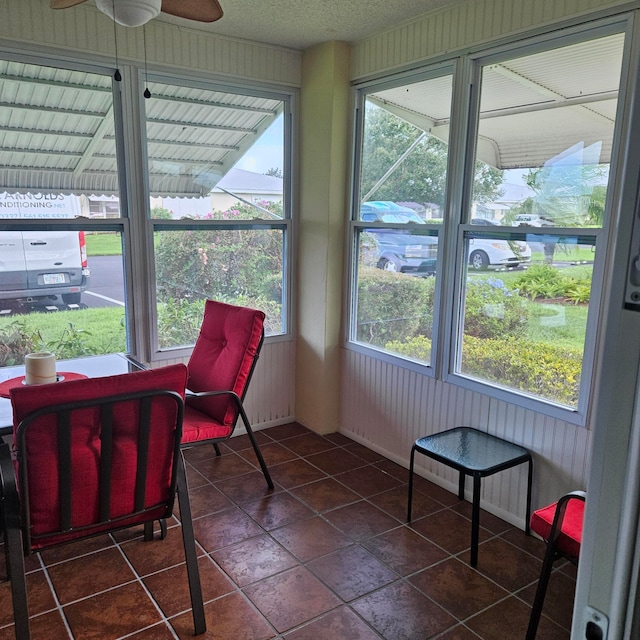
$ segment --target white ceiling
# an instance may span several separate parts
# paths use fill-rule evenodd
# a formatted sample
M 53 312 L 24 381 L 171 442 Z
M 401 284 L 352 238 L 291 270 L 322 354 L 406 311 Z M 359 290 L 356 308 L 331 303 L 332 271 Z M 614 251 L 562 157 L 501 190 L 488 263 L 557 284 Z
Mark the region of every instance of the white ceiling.
M 163 14 L 158 20 L 189 26 L 217 34 L 283 46 L 302 50 L 319 43 L 333 40 L 354 42 L 446 5 L 459 4 L 460 0 L 351 0 L 219 0 L 224 13 L 222 20 L 209 24 L 188 21 Z

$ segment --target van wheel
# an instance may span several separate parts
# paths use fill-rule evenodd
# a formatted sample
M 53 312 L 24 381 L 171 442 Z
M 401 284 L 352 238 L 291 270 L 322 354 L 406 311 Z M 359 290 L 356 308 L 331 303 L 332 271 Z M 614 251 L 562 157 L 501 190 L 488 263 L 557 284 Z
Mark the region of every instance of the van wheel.
M 81 293 L 73 293 L 71 294 L 62 294 L 62 299 L 65 304 L 80 304 L 81 300 Z

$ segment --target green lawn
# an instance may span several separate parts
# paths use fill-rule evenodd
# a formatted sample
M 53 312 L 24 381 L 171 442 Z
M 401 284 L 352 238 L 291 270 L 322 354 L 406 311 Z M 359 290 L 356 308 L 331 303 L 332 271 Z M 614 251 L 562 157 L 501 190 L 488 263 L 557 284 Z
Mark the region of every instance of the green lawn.
M 88 256 L 113 255 L 118 255 L 122 254 L 122 244 L 120 234 L 116 232 L 87 232 L 85 236 Z
M 126 351 L 126 342 L 124 320 L 124 308 L 99 308 L 68 311 L 33 313 L 0 318 L 0 339 L 6 348 L 12 346 L 8 337 L 18 329 L 21 334 L 31 337 L 34 341 L 26 352 L 43 349 L 53 351 L 58 359 Z

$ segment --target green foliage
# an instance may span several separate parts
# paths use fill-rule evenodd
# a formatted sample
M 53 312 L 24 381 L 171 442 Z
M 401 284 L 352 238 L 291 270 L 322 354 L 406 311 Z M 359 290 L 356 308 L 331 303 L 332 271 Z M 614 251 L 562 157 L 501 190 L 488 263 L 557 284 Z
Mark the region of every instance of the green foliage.
M 385 345 L 385 349 L 395 354 L 403 356 L 421 362 L 429 362 L 431 353 L 432 341 L 424 335 L 417 335 L 403 342 L 395 340 L 390 342 Z
M 158 305 L 158 339 L 160 348 L 169 348 L 193 345 L 198 337 L 204 313 L 205 299 L 193 301 L 171 299 L 166 302 Z M 241 296 L 235 300 L 226 302 L 262 310 L 266 314 L 265 327 L 265 335 L 272 335 L 282 332 L 282 309 L 280 304 L 268 301 Z
M 502 280 L 494 277 L 480 278 L 470 278 L 467 282 L 464 317 L 464 329 L 466 334 L 480 338 L 487 338 L 513 336 L 522 336 L 526 331 L 528 319 L 528 310 L 521 297 L 506 286 Z
M 164 303 L 158 305 L 158 339 L 160 348 L 193 345 L 197 339 L 204 313 L 204 299 L 191 302 L 183 299 L 169 299 Z
M 574 348 L 563 348 L 511 337 L 505 338 L 483 339 L 464 335 L 461 372 L 466 375 L 488 381 L 504 387 L 520 391 L 573 407 L 577 405 L 582 364 L 582 352 Z M 391 352 L 420 361 L 428 361 L 432 342 L 424 336 L 419 335 L 405 341 L 392 341 L 384 347 Z
M 569 406 L 577 406 L 582 365 L 582 353 L 579 349 L 562 347 L 513 338 L 479 339 L 465 334 L 462 355 L 462 373 L 472 376 Z
M 169 219 L 169 220 L 173 218 L 171 211 L 165 208 L 161 207 L 155 207 L 151 209 L 151 218 L 156 219 Z
M 391 341 L 403 341 L 416 335 L 424 335 L 431 336 L 433 313 L 435 278 L 416 278 L 363 266 L 360 270 L 358 285 L 357 340 L 382 348 Z
M 23 364 L 25 355 L 32 353 L 41 349 L 42 339 L 38 332 L 30 331 L 22 321 L 13 321 L 5 326 L 0 328 L 0 366 L 11 366 Z
M 400 202 L 409 201 L 437 204 L 440 208 L 444 208 L 448 146 L 438 138 L 427 134 L 422 130 L 384 109 L 368 104 L 367 108 L 362 160 L 361 193 L 366 195 L 419 137 L 424 136 L 413 149 L 374 192 L 369 199 Z M 479 202 L 492 201 L 499 192 L 499 187 L 502 183 L 502 172 L 479 162 L 476 166 L 474 197 Z
M 57 359 L 67 359 L 89 355 L 96 355 L 102 352 L 93 345 L 90 340 L 92 333 L 86 330 L 78 327 L 73 323 L 69 321 L 68 325 L 57 339 L 47 343 L 47 350 L 51 351 L 55 354 Z
M 112 309 L 87 309 L 76 311 L 62 311 L 54 313 L 33 313 L 17 317 L 20 319 L 0 318 L 0 366 L 9 366 L 23 364 L 25 354 L 43 350 L 52 351 L 58 360 L 84 356 L 126 351 L 126 343 L 123 311 L 119 308 Z M 92 327 L 90 332 L 81 327 Z
M 588 303 L 590 298 L 591 284 L 591 274 L 588 273 L 581 277 L 572 275 L 568 276 L 564 275 L 562 271 L 547 264 L 531 265 L 531 267 L 514 281 L 514 286 L 518 288 L 521 293 L 533 300 L 540 298 L 547 299 L 553 299 L 563 297 L 574 303 Z
M 200 231 L 163 231 L 158 234 L 156 246 L 156 273 L 158 297 L 160 302 L 181 299 L 192 301 L 210 298 L 227 301 L 232 301 L 244 296 L 280 303 L 282 298 L 283 266 L 283 233 L 277 230 L 231 229 L 209 229 Z M 245 205 L 225 213 L 239 219 L 253 217 L 253 208 Z M 272 208 L 278 208 L 277 202 Z

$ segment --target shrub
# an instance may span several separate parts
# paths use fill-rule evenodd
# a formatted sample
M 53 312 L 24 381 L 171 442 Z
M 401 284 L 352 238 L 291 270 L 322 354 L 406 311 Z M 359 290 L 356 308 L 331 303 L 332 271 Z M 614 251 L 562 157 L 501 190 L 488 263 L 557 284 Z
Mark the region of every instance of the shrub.
M 40 336 L 37 332 L 30 332 L 23 323 L 16 321 L 0 329 L 0 367 L 19 365 L 24 363 L 24 358 L 27 354 L 40 350 L 42 345 L 42 340 Z
M 466 375 L 545 398 L 569 406 L 577 406 L 582 363 L 582 353 L 576 349 L 558 347 L 515 338 L 499 339 L 480 339 L 470 336 L 465 336 L 463 345 L 462 362 L 462 372 Z M 417 336 L 403 342 L 395 341 L 388 343 L 385 347 L 390 351 L 420 361 L 428 361 L 431 349 L 431 341 L 424 336 Z
M 462 370 L 465 374 L 493 382 L 506 387 L 533 394 L 569 406 L 577 406 L 582 365 L 582 355 L 581 350 L 518 339 L 478 339 L 471 336 L 465 336 L 463 345 L 462 362 Z
M 590 299 L 591 279 L 591 274 L 581 277 L 565 277 L 560 270 L 546 264 L 532 265 L 527 271 L 514 281 L 514 286 L 531 299 L 542 298 L 552 299 L 559 297 L 563 297 L 574 303 L 588 303 Z
M 159 300 L 164 301 L 186 298 L 193 300 L 209 298 L 232 299 L 240 295 L 246 295 L 280 301 L 282 294 L 283 260 L 282 234 L 279 230 L 237 229 L 229 228 L 222 229 L 164 231 L 157 233 L 156 254 L 156 276 Z M 248 205 L 242 205 L 219 215 L 211 213 L 211 218 L 236 219 L 254 219 L 254 209 Z M 282 206 L 277 203 L 266 203 L 277 210 Z
M 205 299 L 193 301 L 171 299 L 158 306 L 158 340 L 160 348 L 168 348 L 193 345 L 198 337 L 204 313 Z M 265 334 L 270 335 L 282 332 L 282 310 L 281 305 L 271 301 L 259 300 L 247 297 L 240 297 L 232 301 L 226 300 L 221 301 L 262 310 L 266 314 L 265 327 Z
M 357 340 L 382 348 L 391 341 L 404 341 L 417 335 L 431 336 L 432 326 L 435 277 L 420 278 L 389 272 L 374 268 L 361 266 L 358 287 Z
M 528 318 L 527 308 L 523 299 L 518 295 L 517 291 L 511 291 L 499 278 L 490 277 L 481 279 L 473 278 L 468 278 L 465 301 L 464 330 L 465 334 L 481 338 L 503 338 L 509 336 L 522 336 L 526 330 Z

